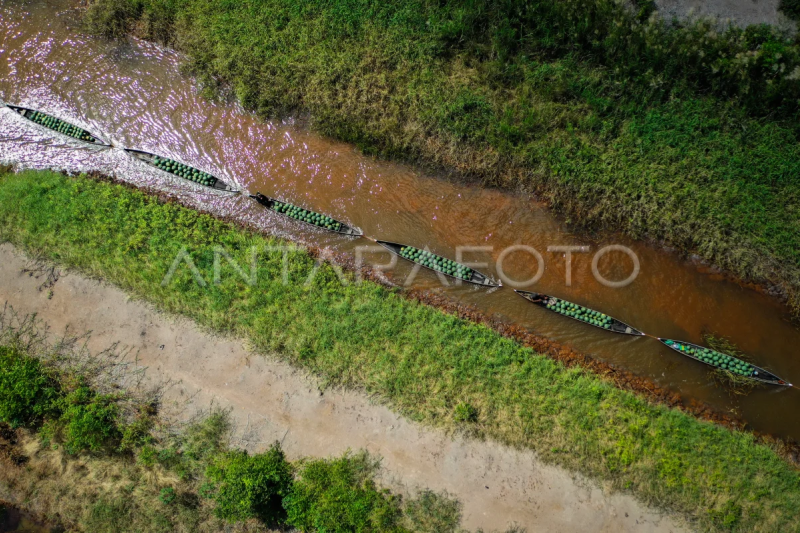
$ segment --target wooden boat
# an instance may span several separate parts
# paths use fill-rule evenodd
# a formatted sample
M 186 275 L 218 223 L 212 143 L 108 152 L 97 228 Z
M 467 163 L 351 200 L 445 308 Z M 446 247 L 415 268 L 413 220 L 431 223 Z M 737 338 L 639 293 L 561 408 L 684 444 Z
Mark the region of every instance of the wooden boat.
M 474 284 L 487 287 L 499 287 L 502 285 L 489 277 L 477 271 L 448 259 L 442 257 L 413 247 L 387 241 L 376 240 L 377 243 L 386 248 L 393 253 L 407 260 L 439 273 Z
M 515 292 L 532 303 L 556 313 L 599 328 L 608 331 L 635 336 L 643 336 L 644 333 L 621 321 L 599 312 L 559 298 L 541 293 L 515 290 Z
M 282 215 L 315 227 L 329 231 L 345 235 L 359 237 L 363 235 L 361 231 L 346 224 L 324 215 L 292 204 L 268 197 L 260 193 L 250 196 L 266 208 Z
M 125 151 L 140 160 L 163 171 L 167 172 L 197 184 L 212 188 L 217 190 L 235 193 L 241 192 L 212 175 L 179 162 L 147 152 L 124 148 Z
M 4 104 L 9 108 L 21 116 L 39 125 L 62 134 L 71 138 L 99 146 L 110 147 L 111 145 L 100 140 L 89 132 L 79 127 L 64 121 L 53 116 L 36 110 L 8 104 Z
M 741 376 L 758 381 L 775 385 L 792 386 L 792 385 L 766 370 L 742 360 L 726 354 L 712 350 L 708 348 L 691 343 L 669 339 L 659 338 L 657 339 L 670 348 L 686 356 L 715 368 L 720 368 Z

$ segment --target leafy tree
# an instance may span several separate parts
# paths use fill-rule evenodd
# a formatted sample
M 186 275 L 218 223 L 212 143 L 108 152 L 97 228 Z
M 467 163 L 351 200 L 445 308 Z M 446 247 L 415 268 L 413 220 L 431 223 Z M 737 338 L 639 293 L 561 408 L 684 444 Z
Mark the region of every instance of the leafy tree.
M 52 413 L 56 410 L 56 404 L 61 394 L 57 383 L 39 360 L 21 354 L 11 347 L 0 347 L 0 420 L 14 427 L 24 426 L 28 427 L 39 424 L 46 415 Z
M 291 493 L 283 502 L 288 515 L 287 523 L 305 532 L 335 533 L 356 532 L 402 532 L 406 530 L 400 524 L 402 517 L 400 498 L 392 495 L 387 490 L 379 490 L 372 479 L 378 464 L 365 452 L 354 456 L 347 454 L 340 459 L 309 461 L 303 466 Z
M 80 386 L 66 396 L 62 402 L 63 406 L 63 411 L 59 421 L 59 429 L 64 440 L 64 448 L 70 453 L 79 453 L 84 451 L 97 452 L 107 450 L 118 442 L 121 436 L 118 424 L 119 408 L 113 395 L 99 395 L 87 386 Z
M 277 442 L 267 452 L 250 456 L 246 451 L 232 451 L 219 455 L 205 473 L 210 480 L 218 485 L 214 498 L 216 502 L 215 515 L 230 522 L 242 521 L 255 517 L 270 525 L 283 523 L 285 519 L 285 512 L 282 506 L 282 499 L 289 494 L 292 482 L 292 468 Z

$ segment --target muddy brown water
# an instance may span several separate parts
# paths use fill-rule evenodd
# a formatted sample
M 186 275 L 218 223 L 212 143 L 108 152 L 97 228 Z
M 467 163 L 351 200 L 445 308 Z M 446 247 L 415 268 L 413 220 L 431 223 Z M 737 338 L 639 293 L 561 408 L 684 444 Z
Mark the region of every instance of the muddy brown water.
M 119 147 L 144 149 L 208 171 L 252 194 L 257 191 L 320 211 L 361 228 L 370 237 L 415 245 L 454 259 L 457 247 L 490 247 L 488 251 L 464 252 L 464 260 L 487 264 L 479 269 L 498 278 L 497 260 L 511 245 L 534 247 L 542 256 L 545 271 L 539 280 L 525 289 L 553 294 L 602 311 L 651 334 L 703 344 L 702 333 L 711 332 L 728 337 L 757 364 L 790 381 L 800 383 L 800 330 L 790 322 L 788 309 L 776 299 L 730 281 L 709 268 L 653 246 L 610 235 L 597 239 L 575 233 L 542 205 L 513 194 L 454 183 L 423 174 L 409 167 L 361 156 L 352 146 L 322 138 L 287 122 L 263 122 L 233 104 L 210 102 L 199 95 L 194 81 L 180 73 L 178 54 L 152 44 L 133 40 L 121 44 L 81 34 L 75 29 L 77 18 L 66 1 L 37 1 L 0 4 L 0 97 L 7 102 L 36 108 L 81 126 Z M 744 418 L 756 430 L 800 440 L 800 390 L 781 387 L 763 387 L 745 396 L 732 395 L 713 380 L 707 367 L 683 357 L 650 338 L 619 336 L 549 313 L 516 296 L 508 285 L 492 291 L 467 285 L 443 285 L 433 273 L 423 270 L 411 281 L 415 287 L 445 292 L 451 297 L 655 381 L 663 386 Z M 101 171 L 136 184 L 165 190 L 196 206 L 253 223 L 275 234 L 350 254 L 373 242 L 325 233 L 269 212 L 247 197 L 211 191 L 169 176 L 130 158 L 120 148 L 102 149 L 71 140 L 33 124 L 7 110 L 0 110 L 0 160 L 24 167 Z M 609 288 L 598 281 L 590 270 L 595 252 L 610 244 L 625 245 L 635 252 L 641 267 L 638 277 L 625 288 Z M 529 280 L 537 271 L 537 261 L 525 251 L 508 252 L 501 266 L 510 280 Z M 599 273 L 612 280 L 624 279 L 634 268 L 626 253 L 610 252 L 598 262 Z M 573 253 L 571 283 L 567 285 L 564 253 L 548 251 L 552 246 L 586 246 L 590 251 Z M 391 271 L 392 278 L 402 284 L 412 269 L 401 259 Z M 364 252 L 365 261 L 389 262 L 388 254 Z

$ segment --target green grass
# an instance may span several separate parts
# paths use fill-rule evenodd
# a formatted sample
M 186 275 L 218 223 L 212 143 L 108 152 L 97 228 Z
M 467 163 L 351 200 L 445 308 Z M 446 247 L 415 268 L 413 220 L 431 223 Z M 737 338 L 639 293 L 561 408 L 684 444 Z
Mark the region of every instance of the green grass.
M 800 91 L 800 47 L 762 26 L 720 33 L 704 23 L 675 29 L 647 19 L 651 3 L 637 1 L 638 13 L 627 13 L 610 0 L 583 0 L 512 2 L 402 0 L 394 3 L 371 0 L 256 0 L 249 2 L 202 1 L 95 0 L 86 18 L 91 29 L 117 35 L 135 27 L 142 35 L 170 43 L 187 54 L 190 68 L 211 93 L 227 86 L 244 106 L 266 116 L 309 114 L 316 131 L 356 144 L 367 152 L 473 176 L 486 185 L 536 190 L 574 224 L 623 231 L 637 238 L 661 240 L 694 252 L 743 278 L 783 286 L 794 309 L 800 311 L 800 153 L 797 113 Z
M 310 286 L 304 283 L 315 263 L 301 248 L 289 254 L 289 285 L 281 284 L 281 254 L 264 252 L 266 246 L 288 244 L 251 233 L 174 204 L 162 204 L 141 192 L 80 177 L 70 178 L 55 173 L 28 171 L 0 176 L 0 239 L 89 275 L 101 277 L 171 313 L 182 314 L 218 332 L 245 337 L 261 352 L 277 354 L 335 384 L 358 388 L 382 399 L 409 418 L 443 428 L 463 429 L 538 452 L 542 458 L 635 493 L 642 500 L 683 512 L 704 528 L 721 531 L 731 508 L 737 510 L 734 531 L 788 531 L 800 529 L 800 475 L 769 448 L 755 444 L 753 435 L 730 431 L 648 402 L 576 367 L 569 369 L 490 330 L 414 302 L 371 282 L 342 285 L 332 268 L 323 264 Z M 260 250 L 256 286 L 250 286 L 222 258 L 219 284 L 213 283 L 214 251 L 219 245 L 248 270 L 252 248 Z M 201 288 L 185 265 L 177 269 L 171 282 L 162 287 L 162 280 L 184 246 L 206 282 Z M 468 405 L 470 417 L 460 416 Z

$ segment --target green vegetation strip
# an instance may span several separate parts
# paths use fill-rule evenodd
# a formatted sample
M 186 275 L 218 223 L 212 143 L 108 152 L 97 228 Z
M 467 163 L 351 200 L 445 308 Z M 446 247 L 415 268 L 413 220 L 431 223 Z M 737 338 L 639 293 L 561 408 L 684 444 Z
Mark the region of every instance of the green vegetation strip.
M 640 0 L 636 11 L 614 0 L 449 1 L 405 0 L 254 0 L 250 2 L 130 0 L 95 0 L 86 19 L 92 29 L 116 35 L 135 28 L 145 36 L 172 44 L 187 54 L 189 65 L 209 91 L 230 87 L 243 105 L 263 115 L 310 114 L 316 131 L 357 144 L 367 152 L 414 161 L 480 178 L 485 185 L 537 190 L 575 224 L 622 230 L 636 238 L 651 238 L 694 252 L 741 277 L 783 285 L 800 312 L 800 150 L 797 105 L 800 100 L 800 47 L 763 26 L 722 32 L 708 23 L 676 28 L 649 18 L 654 3 Z
M 87 131 L 49 115 L 36 111 L 32 111 L 26 115 L 31 120 L 36 123 L 71 137 L 88 142 L 95 142 L 96 139 Z
M 0 238 L 41 256 L 111 282 L 167 311 L 184 315 L 216 331 L 247 338 L 257 350 L 278 354 L 336 384 L 360 388 L 389 402 L 398 411 L 415 420 L 446 428 L 459 428 L 538 452 L 542 458 L 630 491 L 646 502 L 666 506 L 694 518 L 702 528 L 724 530 L 727 526 L 753 531 L 788 531 L 800 528 L 800 475 L 769 448 L 755 443 L 752 435 L 728 430 L 661 406 L 655 406 L 578 368 L 567 368 L 488 329 L 419 304 L 371 282 L 342 284 L 333 268 L 324 264 L 315 272 L 315 261 L 301 248 L 288 253 L 288 285 L 282 283 L 284 261 L 280 251 L 267 252 L 265 247 L 289 244 L 242 230 L 213 218 L 173 204 L 163 204 L 141 192 L 119 186 L 47 172 L 25 172 L 0 176 Z M 215 250 L 221 247 L 247 271 L 252 263 L 252 250 L 259 250 L 255 285 L 250 286 L 223 256 L 217 255 L 219 283 L 214 282 Z M 183 249 L 188 251 L 205 285 L 182 263 L 167 284 L 161 283 Z

